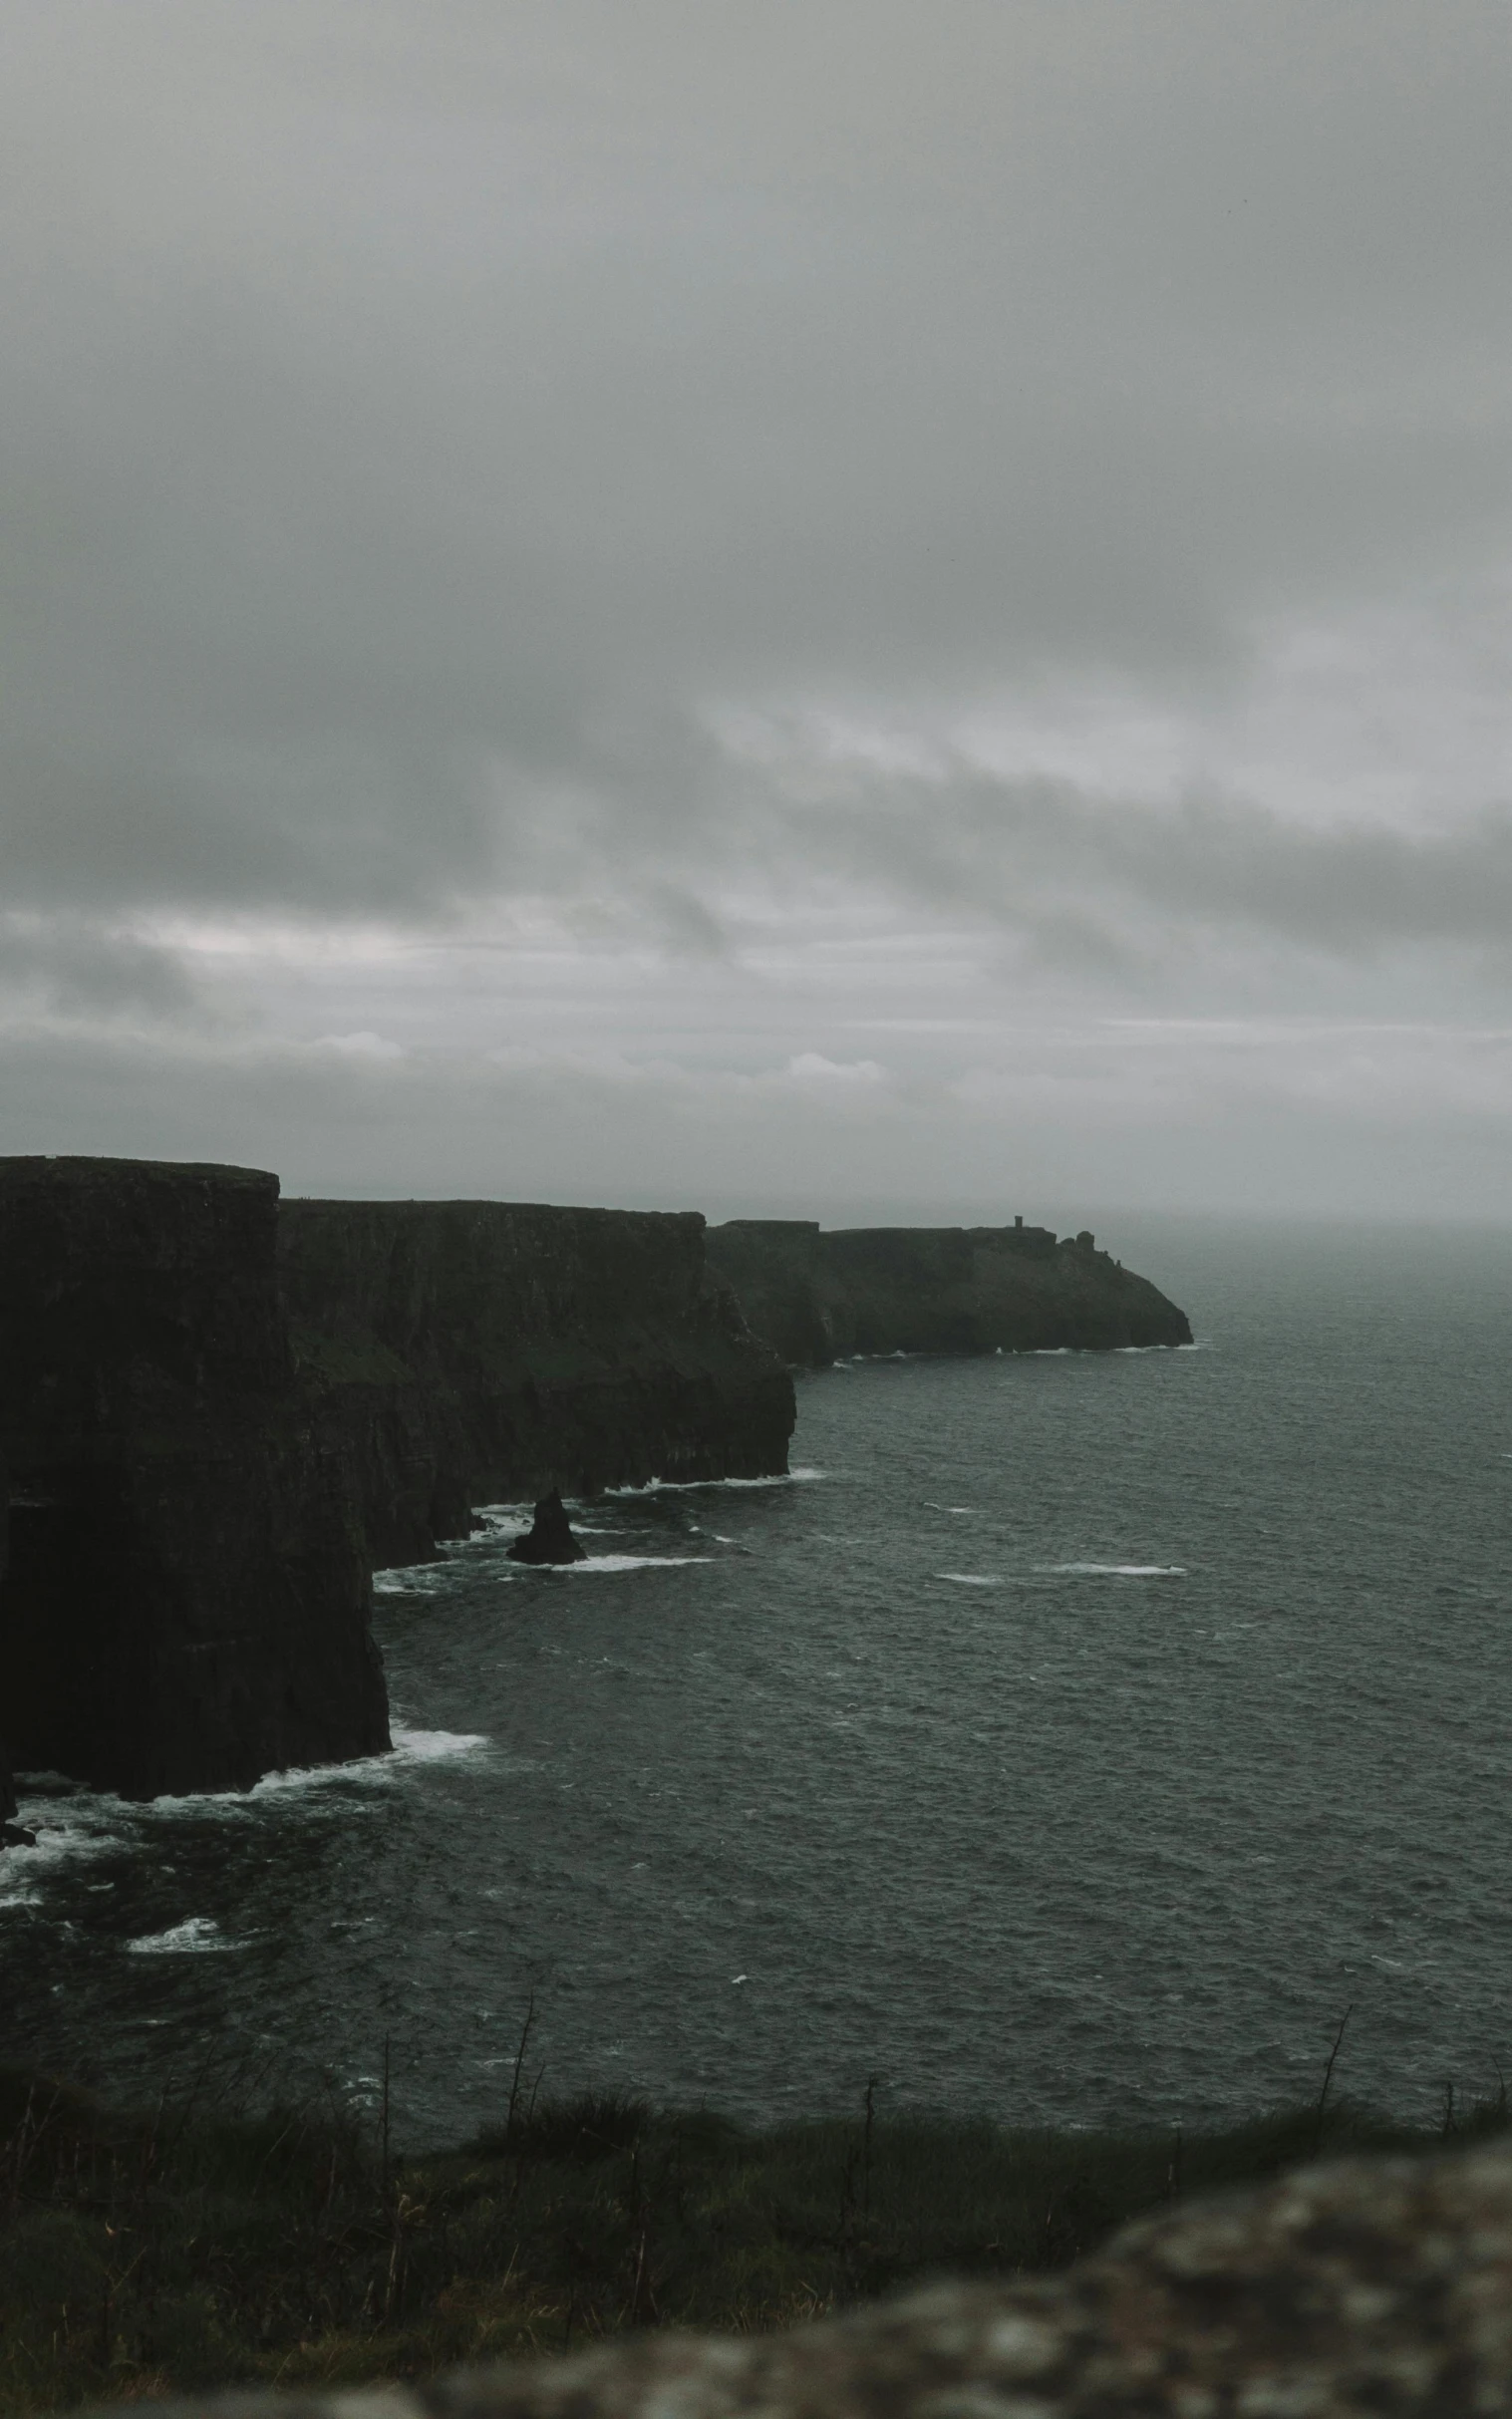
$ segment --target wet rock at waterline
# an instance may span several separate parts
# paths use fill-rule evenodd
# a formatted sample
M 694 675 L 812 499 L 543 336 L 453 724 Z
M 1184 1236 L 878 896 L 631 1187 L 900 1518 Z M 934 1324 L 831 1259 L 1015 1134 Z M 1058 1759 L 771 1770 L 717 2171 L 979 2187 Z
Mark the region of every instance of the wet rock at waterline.
M 513 1542 L 507 1550 L 509 1559 L 531 1565 L 568 1565 L 588 1558 L 574 1536 L 559 1492 L 553 1492 L 536 1502 L 531 1530 Z

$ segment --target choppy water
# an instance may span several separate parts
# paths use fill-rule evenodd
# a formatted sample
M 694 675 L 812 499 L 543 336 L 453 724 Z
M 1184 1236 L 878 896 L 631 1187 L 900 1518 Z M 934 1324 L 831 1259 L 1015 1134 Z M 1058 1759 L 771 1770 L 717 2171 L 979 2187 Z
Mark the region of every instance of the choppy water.
M 893 2096 L 1035 2120 L 1197 2119 L 1313 2089 L 1335 2024 L 1353 2003 L 1342 2081 L 1426 2114 L 1446 2078 L 1479 2089 L 1512 2054 L 1507 1878 L 1512 1868 L 1511 1237 L 1256 1235 L 1148 1228 L 1114 1243 L 1190 1308 L 1200 1345 L 1189 1352 L 866 1363 L 801 1380 L 793 1482 L 618 1496 L 586 1512 L 589 1566 L 536 1574 L 504 1560 L 510 1513 L 443 1565 L 386 1578 L 379 1613 L 400 1733 L 396 1756 L 231 1797 L 134 1808 L 73 1793 L 32 1796 L 45 1847 L 0 1866 L 0 2012 L 7 2048 L 123 2089 L 237 2068 L 285 2089 L 318 2072 L 370 2094 L 388 2036 L 400 2130 L 414 2140 L 455 2139 L 500 2110 L 528 1998 L 547 2091 L 600 2081 L 756 2114 L 854 2105 L 870 2074 Z

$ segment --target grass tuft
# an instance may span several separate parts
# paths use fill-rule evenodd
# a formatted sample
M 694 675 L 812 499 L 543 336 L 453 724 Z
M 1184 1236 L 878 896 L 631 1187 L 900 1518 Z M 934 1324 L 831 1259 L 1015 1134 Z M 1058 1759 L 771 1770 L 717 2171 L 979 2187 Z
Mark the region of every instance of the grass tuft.
M 330 2387 L 428 2375 L 453 2364 L 555 2351 L 641 2326 L 670 2323 L 751 2330 L 789 2325 L 935 2272 L 1005 2277 L 1057 2268 L 1094 2249 L 1125 2220 L 1196 2192 L 1263 2181 L 1318 2154 L 1430 2148 L 1506 2130 L 1506 2091 L 1481 2102 L 1447 2100 L 1432 2125 L 1404 2127 L 1338 2096 L 1239 2125 L 1187 2133 L 1035 2131 L 949 2117 L 878 2115 L 871 2090 L 853 2117 L 749 2128 L 708 2112 L 666 2112 L 613 2092 L 542 2101 L 514 2086 L 503 2123 L 458 2152 L 399 2159 L 347 2115 L 327 2107 L 275 2108 L 240 2116 L 206 2108 L 199 2093 L 133 2114 L 49 2078 L 0 2068 L 0 2416 L 251 2383 Z

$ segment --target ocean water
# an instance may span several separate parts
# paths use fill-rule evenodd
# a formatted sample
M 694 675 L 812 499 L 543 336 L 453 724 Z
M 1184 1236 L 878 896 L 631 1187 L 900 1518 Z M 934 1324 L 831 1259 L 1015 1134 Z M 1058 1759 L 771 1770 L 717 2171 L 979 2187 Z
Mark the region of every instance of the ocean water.
M 396 1754 L 226 1797 L 133 1807 L 47 1783 L 28 1792 L 43 1847 L 0 1863 L 0 2019 L 5 2050 L 134 2094 L 181 2083 L 373 2099 L 387 2046 L 398 2135 L 415 2144 L 460 2139 L 501 2112 L 528 2010 L 525 2074 L 547 2092 L 604 2084 L 755 2116 L 853 2108 L 873 2076 L 883 2103 L 989 2110 L 1013 2122 L 1200 2121 L 1312 2092 L 1347 2008 L 1340 2085 L 1426 2117 L 1449 2081 L 1475 2092 L 1512 2061 L 1512 1236 L 1139 1226 L 1111 1241 L 1190 1309 L 1198 1344 L 1189 1351 L 863 1362 L 802 1378 L 790 1481 L 618 1494 L 582 1509 L 589 1564 L 567 1573 L 520 1570 L 503 1555 L 525 1509 L 501 1507 L 444 1563 L 384 1576 L 377 1604 L 396 1716 Z

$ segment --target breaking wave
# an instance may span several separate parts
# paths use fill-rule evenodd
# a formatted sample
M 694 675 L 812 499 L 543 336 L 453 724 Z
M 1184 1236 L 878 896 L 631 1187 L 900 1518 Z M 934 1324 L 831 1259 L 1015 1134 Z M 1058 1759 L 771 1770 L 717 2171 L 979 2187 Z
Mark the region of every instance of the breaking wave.
M 215 1922 L 210 1918 L 196 1917 L 185 1920 L 161 1933 L 134 1939 L 126 1944 L 127 1952 L 134 1954 L 199 1954 L 227 1952 L 241 1945 L 224 1936 Z

